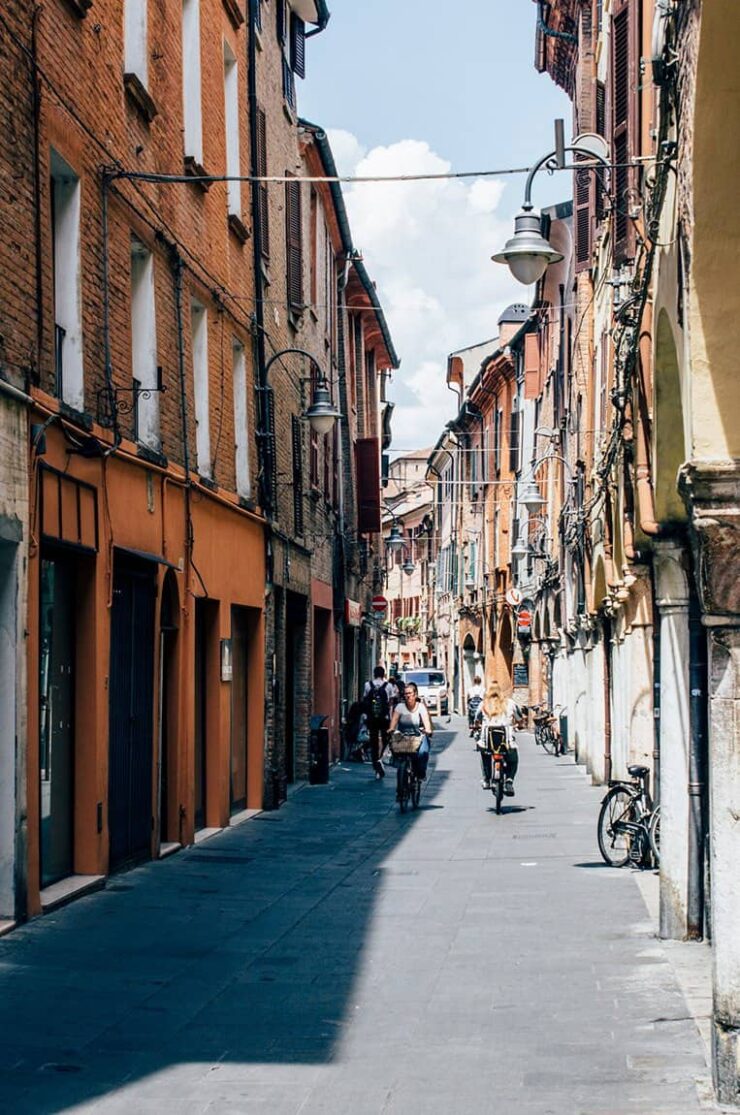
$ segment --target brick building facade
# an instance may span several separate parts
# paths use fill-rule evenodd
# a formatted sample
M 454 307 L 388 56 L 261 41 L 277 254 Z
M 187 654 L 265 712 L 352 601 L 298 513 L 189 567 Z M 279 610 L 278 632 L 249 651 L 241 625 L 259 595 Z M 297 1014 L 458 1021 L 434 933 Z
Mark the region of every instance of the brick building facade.
M 13 0 L 3 8 L 1 96 L 8 108 L 0 180 L 10 236 L 5 239 L 0 380 L 0 448 L 6 460 L 0 511 L 0 598 L 5 630 L 18 629 L 13 645 L 0 645 L 2 826 L 0 830 L 0 919 L 36 914 L 134 861 L 162 854 L 283 798 L 287 781 L 308 776 L 308 720 L 316 711 L 327 717 L 333 755 L 338 755 L 345 662 L 359 643 L 374 529 L 378 531 L 381 372 L 398 363 L 373 286 L 354 248 L 337 184 L 293 183 L 292 177 L 332 173 L 314 149 L 322 133 L 297 121 L 296 80 L 306 71 L 306 23 L 321 31 L 329 18 L 323 0 L 174 2 L 57 0 L 33 14 Z M 303 416 L 325 380 L 342 416 L 328 435 L 317 435 Z M 371 514 L 359 522 L 355 444 L 371 438 L 360 480 Z M 353 379 L 348 390 L 346 335 L 353 337 Z M 363 400 L 359 413 L 341 402 L 347 391 Z

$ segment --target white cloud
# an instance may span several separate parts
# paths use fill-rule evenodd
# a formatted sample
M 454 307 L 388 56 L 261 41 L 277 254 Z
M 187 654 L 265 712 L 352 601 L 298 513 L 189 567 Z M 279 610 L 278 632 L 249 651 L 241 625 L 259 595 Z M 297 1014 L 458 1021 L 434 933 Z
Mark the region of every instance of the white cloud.
M 375 280 L 402 365 L 388 394 L 395 403 L 393 449 L 409 449 L 434 444 L 446 422 L 455 414 L 456 398 L 446 387 L 447 354 L 497 335 L 497 316 L 508 303 L 522 300 L 523 290 L 514 283 L 506 269 L 492 263 L 489 256 L 510 236 L 509 224 L 497 215 L 504 188 L 501 182 L 481 179 L 391 183 L 357 183 L 344 188 L 355 245 L 362 250 L 371 277 Z M 329 138 L 342 174 L 369 175 L 448 173 L 452 167 L 424 141 L 409 139 L 367 151 L 352 133 L 329 131 Z

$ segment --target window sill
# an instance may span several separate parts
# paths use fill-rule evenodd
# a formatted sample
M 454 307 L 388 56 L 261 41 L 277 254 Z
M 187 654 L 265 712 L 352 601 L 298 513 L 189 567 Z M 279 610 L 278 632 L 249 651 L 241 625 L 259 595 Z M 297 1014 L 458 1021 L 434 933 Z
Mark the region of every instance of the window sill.
M 260 266 L 263 280 L 267 286 L 270 286 L 272 282 L 269 269 L 269 257 L 263 256 Z
M 245 17 L 238 0 L 223 0 L 224 6 L 235 30 L 238 30 L 241 25 L 245 22 Z
M 297 123 L 297 116 L 295 111 L 287 100 L 283 99 L 283 110 L 290 124 L 295 126 Z
M 168 459 L 161 451 L 155 450 L 146 445 L 140 444 L 137 448 L 137 456 L 141 459 L 162 468 L 168 467 Z
M 89 10 L 92 6 L 92 0 L 66 0 L 68 7 L 80 18 L 85 18 Z
M 94 422 L 93 417 L 89 414 L 79 410 L 60 400 L 60 414 L 64 417 L 68 419 L 71 423 L 88 432 L 92 431 Z
M 216 492 L 218 491 L 218 485 L 212 478 L 199 474 L 198 475 L 198 483 L 209 491 Z
M 238 215 L 231 212 L 228 216 L 228 226 L 230 231 L 242 245 L 246 243 L 251 234 L 249 229 L 242 221 Z
M 203 166 L 191 155 L 184 156 L 184 172 L 186 176 L 191 177 L 195 180 L 194 184 L 198 185 L 203 192 L 206 193 L 210 190 L 211 183 L 207 181 L 197 181 L 207 176 L 207 173 Z
M 125 90 L 128 98 L 139 115 L 148 123 L 149 125 L 158 114 L 158 110 L 154 101 L 137 75 L 133 73 L 124 73 L 123 78 Z

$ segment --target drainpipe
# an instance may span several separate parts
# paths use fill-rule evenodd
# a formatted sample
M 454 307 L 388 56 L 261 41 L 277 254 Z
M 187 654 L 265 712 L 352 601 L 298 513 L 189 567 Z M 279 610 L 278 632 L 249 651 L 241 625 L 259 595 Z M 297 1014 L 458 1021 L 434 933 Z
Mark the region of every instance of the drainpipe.
M 706 703 L 707 661 L 706 633 L 701 621 L 701 612 L 696 592 L 692 590 L 689 607 L 689 674 L 690 696 L 689 779 L 688 792 L 689 806 L 687 914 L 687 934 L 690 939 L 700 939 L 703 935 L 704 913 L 704 886 L 703 871 L 704 849 L 704 789 L 707 742 Z
M 250 4 L 248 19 L 247 51 L 250 155 L 253 262 L 255 301 L 254 319 L 256 326 L 255 346 L 256 350 L 258 382 L 256 386 L 258 397 L 258 444 L 262 474 L 261 499 L 263 506 L 274 517 L 276 509 L 272 507 L 274 447 L 270 440 L 268 413 L 269 404 L 268 393 L 269 389 L 265 374 L 266 359 L 264 317 L 264 279 L 262 271 L 262 231 L 260 219 L 260 184 L 254 180 L 258 173 L 258 142 L 257 125 L 258 107 L 257 84 L 257 55 L 256 30 Z
M 41 363 L 43 356 L 44 333 L 43 258 L 41 200 L 40 128 L 41 100 L 40 81 L 38 71 L 38 20 L 44 6 L 38 4 L 34 9 L 32 18 L 31 63 L 33 86 L 33 138 L 34 150 L 33 154 L 34 172 L 33 192 L 34 196 L 34 230 L 36 266 L 37 338 L 37 356 L 36 377 L 40 378 Z
M 653 707 L 654 729 L 653 758 L 653 798 L 656 805 L 660 802 L 661 781 L 660 773 L 661 697 L 661 621 L 654 604 L 653 606 Z M 652 597 L 654 602 L 657 597 L 654 566 L 651 561 L 653 590 Z
M 611 619 L 605 618 L 603 624 L 604 650 L 604 668 L 603 673 L 604 695 L 604 774 L 605 784 L 609 782 L 612 776 L 612 728 L 611 705 L 611 682 L 612 666 L 611 659 L 612 647 L 611 642 L 612 628 Z
M 636 425 L 637 432 L 636 443 L 636 482 L 640 528 L 645 534 L 653 536 L 660 534 L 660 525 L 656 520 L 654 498 L 647 440 L 647 416 L 645 412 L 645 404 L 644 393 L 641 393 Z M 645 332 L 640 339 L 640 360 L 643 367 L 649 366 L 651 338 Z

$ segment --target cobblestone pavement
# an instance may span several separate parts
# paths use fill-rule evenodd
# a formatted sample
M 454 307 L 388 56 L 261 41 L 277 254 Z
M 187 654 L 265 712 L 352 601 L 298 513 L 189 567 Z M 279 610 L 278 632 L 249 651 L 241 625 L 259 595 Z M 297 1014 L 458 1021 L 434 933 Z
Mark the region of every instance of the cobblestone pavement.
M 114 878 L 105 890 L 14 932 L 0 942 L 0 1113 L 54 1112 L 315 1115 L 492 1113 L 507 1115 L 683 1115 L 709 1109 L 703 1047 L 631 873 L 600 865 L 594 828 L 600 795 L 571 760 L 547 757 L 525 736 L 516 795 L 496 817 L 461 720 L 435 737 L 433 771 L 418 813 L 401 816 L 394 805 L 393 778 L 375 783 L 367 766 L 335 767 L 328 786 L 302 789 L 279 812 L 260 816 L 171 858 Z

